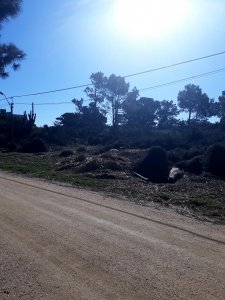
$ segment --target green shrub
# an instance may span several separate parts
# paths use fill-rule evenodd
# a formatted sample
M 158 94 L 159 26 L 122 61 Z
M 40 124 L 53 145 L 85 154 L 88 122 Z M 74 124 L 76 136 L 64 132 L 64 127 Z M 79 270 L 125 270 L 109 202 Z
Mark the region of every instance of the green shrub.
M 135 171 L 139 173 L 143 176 L 148 178 L 151 181 L 157 183 L 168 182 L 169 170 L 167 155 L 166 151 L 162 148 L 158 146 L 153 146 L 149 151 L 148 155 L 144 158 L 144 160 L 139 163 L 135 169 Z
M 45 143 L 42 139 L 38 138 L 35 138 L 29 142 L 27 142 L 20 148 L 20 152 L 31 153 L 47 152 L 48 150 L 48 149 Z
M 201 174 L 203 170 L 203 157 L 201 156 L 196 156 L 189 160 L 184 160 L 177 163 L 176 166 L 177 167 L 182 170 L 186 172 L 188 172 L 197 175 Z
M 188 170 L 190 173 L 198 175 L 202 173 L 203 169 L 203 158 L 200 154 L 199 156 L 194 157 L 187 162 Z
M 172 163 L 176 163 L 183 160 L 184 156 L 186 152 L 186 149 L 182 148 L 176 148 L 174 149 L 170 150 L 167 152 L 168 158 L 168 160 Z
M 205 166 L 205 171 L 217 176 L 224 178 L 225 178 L 225 147 L 220 144 L 214 144 L 207 149 L 205 156 L 205 161 L 204 168 Z
M 183 158 L 185 159 L 183 160 L 189 160 L 195 157 L 203 154 L 205 150 L 205 147 L 203 146 L 201 146 L 197 145 L 199 146 L 194 146 L 192 147 L 185 153 Z

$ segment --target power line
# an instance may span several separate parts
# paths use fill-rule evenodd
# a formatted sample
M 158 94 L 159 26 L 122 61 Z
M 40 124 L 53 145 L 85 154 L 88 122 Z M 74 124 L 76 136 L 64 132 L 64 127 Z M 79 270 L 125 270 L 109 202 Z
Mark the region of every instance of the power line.
M 55 102 L 39 103 L 34 103 L 35 106 L 50 105 L 57 105 L 68 104 L 72 104 L 72 101 L 67 101 L 63 102 Z M 18 105 L 30 105 L 33 103 L 25 103 L 23 103 L 19 102 L 14 104 Z
M 148 73 L 158 71 L 160 70 L 169 68 L 178 66 L 184 64 L 190 63 L 196 61 L 202 60 L 204 59 L 213 57 L 218 56 L 224 54 L 225 54 L 225 51 L 224 51 L 222 52 L 221 52 L 204 56 L 197 58 L 176 63 L 169 65 L 164 66 L 152 69 L 140 72 L 131 74 L 122 77 L 126 78 L 131 77 L 132 77 Z
M 52 93 L 60 92 L 68 90 L 81 88 L 90 86 L 93 84 L 84 84 L 86 85 L 81 85 L 65 88 L 52 90 L 41 92 L 33 93 L 29 94 L 19 95 L 12 96 L 12 98 L 15 98 L 26 97 L 40 95 Z
M 225 54 L 225 50 L 221 52 L 212 54 L 209 55 L 196 58 L 180 62 L 169 65 L 163 66 L 156 68 L 140 72 L 136 73 L 130 74 L 123 76 L 123 78 L 127 78 L 136 76 L 144 74 L 161 70 L 178 66 L 184 64 L 190 63 L 192 62 L 201 60 Z M 64 88 L 46 91 L 33 93 L 21 95 L 16 95 L 11 97 L 16 98 L 25 97 L 34 96 L 52 93 L 60 92 L 68 90 L 76 89 L 86 87 L 94 85 L 92 84 L 83 84 L 85 85 L 80 85 Z
M 185 81 L 194 79 L 208 76 L 213 75 L 218 73 L 223 72 L 225 71 L 225 68 L 220 68 L 222 69 L 219 69 L 209 72 L 196 75 L 190 77 L 184 78 L 174 81 L 153 86 L 141 89 L 138 91 L 142 91 L 155 89 L 167 86 L 178 83 Z
M 189 80 L 210 76 L 225 71 L 225 68 L 220 68 L 222 69 L 219 69 L 204 73 L 188 77 L 180 79 L 174 81 L 161 84 L 145 88 L 141 89 L 138 90 L 141 92 L 146 90 L 150 90 L 164 87 L 182 82 Z M 65 101 L 63 102 L 52 102 L 38 103 L 34 103 L 35 106 L 54 105 L 70 104 L 73 102 L 71 101 Z M 22 103 L 18 102 L 20 103 L 14 103 L 17 105 L 30 105 L 33 103 Z

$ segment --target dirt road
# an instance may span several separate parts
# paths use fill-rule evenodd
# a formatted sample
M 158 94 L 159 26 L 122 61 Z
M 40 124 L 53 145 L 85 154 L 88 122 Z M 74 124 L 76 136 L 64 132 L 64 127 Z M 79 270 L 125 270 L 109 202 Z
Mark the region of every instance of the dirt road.
M 0 173 L 0 299 L 61 299 L 175 299 L 225 299 L 225 227 L 204 223 L 177 215 L 169 210 L 158 210 L 153 207 L 141 207 L 128 202 L 107 198 L 96 193 L 60 186 L 37 180 L 25 178 L 4 173 Z

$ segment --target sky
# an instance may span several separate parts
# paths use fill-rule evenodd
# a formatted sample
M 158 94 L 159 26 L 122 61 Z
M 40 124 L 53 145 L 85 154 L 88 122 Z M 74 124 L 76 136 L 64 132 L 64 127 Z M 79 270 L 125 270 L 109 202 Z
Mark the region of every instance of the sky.
M 225 0 L 74 0 L 41 0 L 37 1 L 29 0 L 24 0 L 21 13 L 15 18 L 3 24 L 0 41 L 5 43 L 13 42 L 27 54 L 26 59 L 22 62 L 20 70 L 16 72 L 10 71 L 10 78 L 0 81 L 0 90 L 8 97 L 65 88 L 89 83 L 91 74 L 100 71 L 107 76 L 114 74 L 123 76 L 225 51 L 225 28 L 224 24 L 225 6 Z M 37 115 L 36 124 L 41 127 L 45 124 L 53 125 L 57 117 L 66 112 L 74 112 L 75 106 L 70 102 L 74 98 L 86 98 L 82 88 L 56 93 L 52 93 L 29 97 L 14 97 L 14 113 L 19 114 L 31 111 L 31 103 L 34 102 L 35 111 Z M 135 86 L 140 90 L 146 88 L 213 71 L 218 69 L 225 68 L 225 54 L 154 72 L 127 78 L 131 89 Z M 140 92 L 140 96 L 149 97 L 159 100 L 172 100 L 176 103 L 178 93 L 188 83 L 199 85 L 208 96 L 216 100 L 225 88 L 225 71 L 213 75 L 174 84 L 159 88 L 151 89 Z M 8 104 L 2 97 L 0 107 L 9 110 Z M 42 105 L 46 103 L 53 103 L 52 105 Z M 68 102 L 63 104 L 54 103 Z

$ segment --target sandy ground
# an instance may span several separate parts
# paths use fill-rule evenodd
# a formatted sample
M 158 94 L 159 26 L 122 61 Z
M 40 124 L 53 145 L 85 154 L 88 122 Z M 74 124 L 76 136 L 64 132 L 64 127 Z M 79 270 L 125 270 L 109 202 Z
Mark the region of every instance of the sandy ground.
M 0 177 L 0 299 L 89 299 L 221 299 L 225 300 L 225 227 L 201 222 L 178 215 L 169 210 L 137 206 L 128 202 L 106 197 L 100 194 L 58 185 L 42 181 L 9 174 L 1 172 Z

